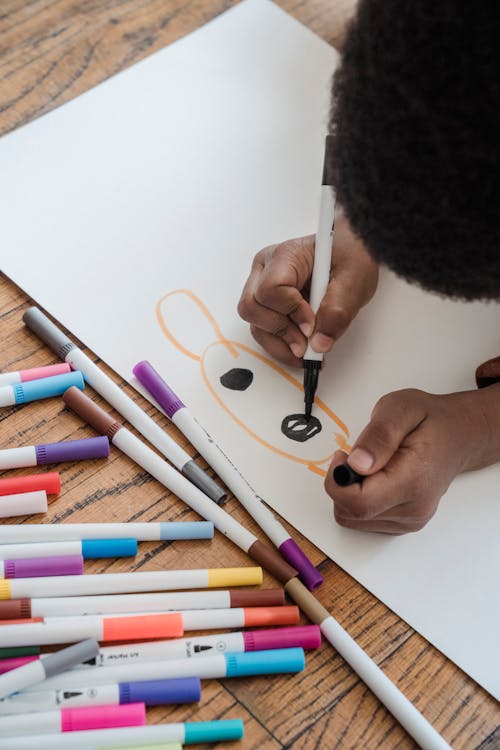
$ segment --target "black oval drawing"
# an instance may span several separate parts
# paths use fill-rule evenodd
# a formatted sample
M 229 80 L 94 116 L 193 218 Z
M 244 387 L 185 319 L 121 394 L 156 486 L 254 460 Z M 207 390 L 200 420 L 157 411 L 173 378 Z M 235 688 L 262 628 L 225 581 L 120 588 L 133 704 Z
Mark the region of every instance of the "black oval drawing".
M 220 381 L 223 386 L 231 390 L 242 391 L 246 390 L 251 384 L 253 380 L 253 374 L 250 370 L 241 368 L 233 368 L 220 377 Z
M 316 435 L 322 430 L 322 426 L 318 418 L 312 416 L 308 419 L 304 414 L 292 414 L 285 417 L 281 424 L 281 430 L 284 435 L 292 440 L 299 442 L 305 442 Z

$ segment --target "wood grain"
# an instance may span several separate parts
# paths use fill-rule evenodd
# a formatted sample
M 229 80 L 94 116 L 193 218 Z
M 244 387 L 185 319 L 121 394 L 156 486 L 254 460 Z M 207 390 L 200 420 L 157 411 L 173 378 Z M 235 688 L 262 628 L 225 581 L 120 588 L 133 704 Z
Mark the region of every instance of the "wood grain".
M 0 133 L 5 133 L 53 109 L 128 66 L 181 37 L 235 4 L 234 0 L 3 0 L 0 4 Z M 299 676 L 205 681 L 200 705 L 148 709 L 148 722 L 244 718 L 245 740 L 223 746 L 245 750 L 329 750 L 334 747 L 343 750 L 408 750 L 417 746 L 339 656 L 325 643 L 318 652 L 308 655 L 306 671 Z M 500 747 L 500 714 L 497 703 L 471 680 L 399 618 L 301 536 L 294 534 L 326 577 L 319 599 L 456 750 L 492 750 Z M 33 517 L 30 521 L 140 521 L 194 519 L 196 514 L 114 448 L 108 460 L 60 465 L 63 491 L 44 517 Z M 191 567 L 249 564 L 245 555 L 219 534 L 213 541 L 142 544 L 136 560 L 87 561 L 86 572 L 99 572 Z M 91 436 L 92 432 L 57 399 L 0 411 L 0 448 Z M 4 276 L 0 274 L 0 370 L 5 371 L 55 362 L 54 356 L 22 325 L 22 315 L 31 300 Z M 279 0 L 279 5 L 330 43 L 341 47 L 347 21 L 354 9 L 354 0 Z M 231 497 L 225 509 L 257 533 L 256 525 Z M 155 413 L 163 427 L 194 456 L 198 455 L 168 421 Z M 150 414 L 154 409 L 100 362 L 106 371 Z M 266 574 L 265 585 L 277 584 Z M 19 469 L 9 475 L 32 473 Z

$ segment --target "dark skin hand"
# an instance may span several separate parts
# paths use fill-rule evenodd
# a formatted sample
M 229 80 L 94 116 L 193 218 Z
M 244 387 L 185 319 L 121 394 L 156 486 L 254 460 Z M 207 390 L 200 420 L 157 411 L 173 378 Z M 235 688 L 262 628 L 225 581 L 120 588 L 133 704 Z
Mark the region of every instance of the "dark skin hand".
M 461 472 L 481 468 L 500 460 L 500 383 L 481 390 L 439 395 L 408 389 L 387 394 L 375 405 L 370 421 L 354 444 L 349 456 L 341 451 L 336 451 L 325 481 L 325 489 L 333 501 L 335 518 L 340 525 L 355 529 L 395 534 L 419 530 L 431 519 L 452 480 Z M 361 242 L 353 233 L 346 218 L 341 213 L 336 219 L 330 284 L 315 317 L 307 299 L 307 292 L 313 265 L 314 235 L 263 248 L 255 257 L 238 306 L 238 312 L 250 325 L 253 337 L 272 356 L 288 365 L 302 368 L 302 359 L 310 335 L 312 347 L 319 352 L 327 353 L 345 331 L 358 312 L 373 297 L 378 281 L 378 268 Z M 333 480 L 332 471 L 335 466 L 346 462 L 366 478 L 361 483 L 339 488 Z

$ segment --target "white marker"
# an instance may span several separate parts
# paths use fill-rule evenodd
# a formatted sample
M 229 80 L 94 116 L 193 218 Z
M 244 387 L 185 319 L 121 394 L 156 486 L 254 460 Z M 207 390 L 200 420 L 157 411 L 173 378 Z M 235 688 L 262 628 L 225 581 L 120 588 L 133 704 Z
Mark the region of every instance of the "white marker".
M 197 465 L 195 461 L 118 386 L 80 349 L 36 307 L 31 307 L 23 314 L 23 322 L 62 359 L 69 363 L 73 370 L 80 370 L 88 384 L 108 402 L 175 466 L 185 476 L 213 500 L 218 503 L 223 502 L 227 495 L 217 483 Z
M 243 722 L 239 720 L 222 720 L 218 721 L 151 725 L 147 726 L 80 731 L 69 733 L 47 735 L 43 736 L 31 735 L 23 737 L 0 739 L 0 750 L 101 750 L 143 746 L 148 743 L 159 746 L 157 750 L 164 750 L 166 742 L 179 742 L 185 744 L 238 740 L 243 737 Z
M 0 637 L 3 648 L 33 645 L 47 645 L 72 642 L 92 637 L 100 642 L 157 638 L 179 637 L 183 635 L 183 625 L 181 613 L 173 613 L 141 614 L 128 616 L 114 615 L 109 616 L 93 615 L 47 618 L 42 622 L 28 622 L 24 624 L 2 625 Z
M 167 660 L 185 658 L 201 658 L 217 653 L 239 653 L 259 650 L 270 650 L 280 648 L 300 647 L 306 649 L 317 649 L 321 642 L 321 633 L 319 627 L 315 625 L 286 627 L 197 636 L 186 638 L 179 638 L 169 641 L 148 642 L 101 647 L 99 654 L 91 663 L 95 662 L 95 666 L 104 667 L 132 663 L 136 664 L 160 659 Z M 83 669 L 89 668 L 84 664 Z
M 96 559 L 135 556 L 137 552 L 137 540 L 133 538 L 116 538 L 87 539 L 79 541 L 61 541 L 9 544 L 0 544 L 0 560 L 38 558 L 56 556 L 67 556 L 80 555 L 85 559 Z
M 158 611 L 176 611 L 200 609 L 222 609 L 248 607 L 256 608 L 284 606 L 285 601 L 283 589 L 237 589 L 233 590 L 187 591 L 169 593 L 121 594 L 108 595 L 43 598 L 33 598 L 11 599 L 0 601 L 0 620 L 75 615 L 142 613 Z
M 192 415 L 180 399 L 147 361 L 142 361 L 133 368 L 133 373 L 167 415 L 212 467 L 270 539 L 287 561 L 299 572 L 299 576 L 310 590 L 315 590 L 323 581 L 322 576 L 292 538 L 284 526 L 266 506 L 222 450 L 211 438 Z
M 144 680 L 169 679 L 187 677 L 198 677 L 202 679 L 214 679 L 256 675 L 295 673 L 303 670 L 305 666 L 305 657 L 303 648 L 284 648 L 278 649 L 243 653 L 217 654 L 198 659 L 187 659 L 158 660 L 133 664 L 129 664 L 101 667 L 88 667 L 84 669 L 71 670 L 46 680 L 38 689 L 44 690 L 81 688 L 139 679 Z
M 142 726 L 146 725 L 146 714 L 144 702 L 125 705 L 94 705 L 86 707 L 64 708 L 56 710 L 0 717 L 0 737 L 15 737 L 32 735 L 58 733 L 119 727 Z
M 89 574 L 82 576 L 39 577 L 9 580 L 0 580 L 0 599 L 17 599 L 26 597 L 30 598 L 38 595 L 59 597 L 84 595 L 189 589 L 258 585 L 262 584 L 262 569 L 258 567 L 227 568 L 180 570 L 102 574 Z
M 0 675 L 0 699 L 41 682 L 58 674 L 63 671 L 69 670 L 78 664 L 92 659 L 98 655 L 99 647 L 95 640 L 86 640 L 47 656 Z
M 46 513 L 48 506 L 47 493 L 43 490 L 34 491 L 0 496 L 0 518 L 4 518 L 41 513 Z M 6 526 L 4 528 L 15 528 Z
M 75 540 L 88 540 L 126 538 L 133 538 L 139 541 L 164 541 L 190 539 L 209 539 L 214 537 L 214 524 L 209 521 L 184 521 L 186 522 L 112 523 L 50 524 L 40 524 L 0 526 L 0 544 L 13 543 L 44 542 Z

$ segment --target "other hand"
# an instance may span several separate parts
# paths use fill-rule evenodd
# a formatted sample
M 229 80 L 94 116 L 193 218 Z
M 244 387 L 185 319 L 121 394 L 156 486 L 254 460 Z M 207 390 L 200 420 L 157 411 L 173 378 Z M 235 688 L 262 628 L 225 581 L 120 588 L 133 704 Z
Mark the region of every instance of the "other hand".
M 500 384 L 477 391 L 468 391 L 443 395 L 434 395 L 418 390 L 409 389 L 390 393 L 379 400 L 372 413 L 370 422 L 357 439 L 348 457 L 342 450 L 335 453 L 325 484 L 326 491 L 333 498 L 335 518 L 340 525 L 361 530 L 399 534 L 421 529 L 434 515 L 440 499 L 456 475 L 466 470 L 477 469 L 500 460 Z M 347 462 L 353 469 L 366 477 L 362 482 L 343 487 L 337 486 L 332 477 L 333 467 Z

